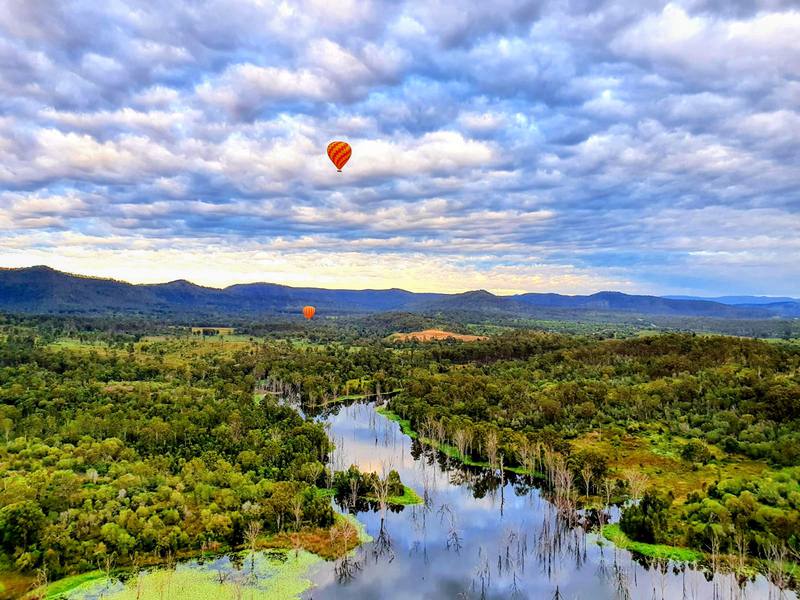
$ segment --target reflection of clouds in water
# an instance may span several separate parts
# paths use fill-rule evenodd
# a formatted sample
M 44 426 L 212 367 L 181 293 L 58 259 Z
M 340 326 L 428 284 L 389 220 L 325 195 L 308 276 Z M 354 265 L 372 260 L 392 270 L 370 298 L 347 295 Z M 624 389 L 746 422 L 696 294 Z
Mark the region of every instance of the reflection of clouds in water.
M 372 543 L 361 547 L 365 557 L 364 568 L 346 587 L 335 583 L 329 562 L 311 577 L 317 586 L 309 598 L 405 600 L 409 598 L 480 598 L 482 586 L 487 599 L 510 598 L 516 584 L 516 598 L 552 599 L 557 585 L 562 597 L 571 599 L 614 600 L 621 597 L 620 587 L 626 590 L 632 600 L 683 598 L 683 590 L 695 589 L 694 600 L 739 598 L 730 594 L 731 577 L 717 575 L 711 584 L 698 571 L 649 570 L 632 560 L 629 553 L 610 546 L 597 546 L 595 535 L 586 536 L 578 530 L 558 528 L 554 507 L 535 489 L 516 495 L 513 481 L 500 490 L 492 479 L 479 471 L 444 471 L 430 452 L 424 450 L 417 461 L 412 456 L 412 443 L 397 424 L 377 415 L 366 405 L 352 405 L 329 417 L 344 467 L 355 464 L 363 470 L 380 471 L 384 462 L 390 462 L 405 483 L 422 495 L 426 488 L 432 501 L 428 506 L 405 507 L 400 513 L 387 512 L 385 526 L 391 540 L 392 556 L 374 552 Z M 380 515 L 374 511 L 357 515 L 373 538 L 381 532 Z M 768 585 L 762 577 L 748 587 L 746 598 L 767 598 Z M 456 552 L 452 540 L 456 528 L 460 545 Z M 453 519 L 441 513 L 451 511 Z

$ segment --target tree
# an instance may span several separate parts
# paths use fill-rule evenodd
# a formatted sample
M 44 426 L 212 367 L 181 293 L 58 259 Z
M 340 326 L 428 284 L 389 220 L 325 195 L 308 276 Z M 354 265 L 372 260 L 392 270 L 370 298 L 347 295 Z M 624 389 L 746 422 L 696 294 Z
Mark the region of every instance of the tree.
M 485 450 L 491 468 L 495 468 L 497 463 L 498 451 L 498 437 L 496 431 L 490 428 L 485 437 Z
M 705 444 L 698 440 L 692 439 L 687 442 L 680 450 L 681 457 L 685 460 L 692 462 L 706 463 L 713 459 L 713 456 Z
M 593 473 L 590 465 L 585 463 L 581 470 L 581 475 L 583 480 L 585 484 L 586 496 L 588 498 L 590 494 L 590 487 Z
M 247 544 L 250 548 L 252 553 L 255 553 L 258 541 L 259 536 L 261 532 L 261 524 L 258 520 L 254 520 L 249 522 L 247 527 L 245 531 L 245 540 Z
M 5 506 L 0 511 L 0 540 L 4 548 L 11 552 L 17 547 L 28 549 L 37 543 L 45 523 L 46 518 L 38 504 L 32 501 L 24 501 Z
M 648 476 L 640 471 L 631 469 L 625 471 L 625 477 L 628 484 L 630 495 L 634 502 L 638 501 L 642 496 L 642 494 L 646 487 L 649 480 Z
M 381 517 L 382 521 L 385 516 L 388 505 L 388 498 L 390 494 L 390 482 L 388 477 L 384 475 L 383 477 L 377 477 L 373 483 L 373 492 L 380 506 Z
M 471 441 L 472 433 L 464 427 L 458 427 L 453 435 L 453 440 L 461 458 L 466 458 L 467 448 Z
M 132 551 L 136 544 L 136 541 L 126 530 L 115 523 L 105 523 L 101 529 L 101 534 L 106 543 L 121 556 L 126 556 Z
M 634 540 L 649 543 L 659 543 L 664 541 L 667 528 L 667 518 L 668 510 L 672 503 L 672 497 L 659 495 L 653 488 L 646 491 L 640 503 L 628 507 L 624 510 L 620 522 L 620 529 Z

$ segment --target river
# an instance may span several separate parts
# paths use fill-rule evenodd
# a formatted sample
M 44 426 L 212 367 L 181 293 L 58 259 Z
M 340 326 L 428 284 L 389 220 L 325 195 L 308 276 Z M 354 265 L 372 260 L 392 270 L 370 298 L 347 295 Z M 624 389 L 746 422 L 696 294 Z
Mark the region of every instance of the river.
M 598 544 L 598 535 L 565 525 L 538 489 L 517 478 L 504 481 L 487 470 L 466 469 L 450 463 L 439 453 L 422 447 L 400 431 L 398 424 L 376 413 L 373 404 L 360 403 L 340 407 L 323 418 L 337 447 L 331 461 L 337 470 L 354 464 L 366 472 L 395 468 L 405 484 L 428 496 L 428 503 L 388 512 L 384 520 L 376 510 L 356 514 L 375 541 L 362 545 L 346 563 L 323 562 L 312 568 L 310 577 L 316 586 L 303 596 L 310 600 L 343 599 L 407 600 L 412 599 L 524 599 L 645 600 L 678 599 L 703 600 L 797 598 L 795 592 L 781 592 L 761 576 L 740 587 L 732 575 L 720 573 L 714 575 L 672 563 L 650 566 L 636 561 L 630 553 L 607 543 Z

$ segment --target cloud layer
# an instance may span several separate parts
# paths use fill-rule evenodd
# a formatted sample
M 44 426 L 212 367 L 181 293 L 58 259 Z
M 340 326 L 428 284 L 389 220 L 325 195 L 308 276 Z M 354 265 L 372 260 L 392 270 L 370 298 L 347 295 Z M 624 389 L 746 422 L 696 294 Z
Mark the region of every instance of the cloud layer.
M 237 1 L 94 3 L 87 0 L 6 0 L 0 13 L 0 265 L 41 264 L 144 282 L 186 277 L 211 286 L 256 279 L 302 284 L 451 291 L 482 287 L 500 292 L 543 290 L 580 293 L 610 288 L 650 293 L 762 293 L 800 295 L 800 42 L 800 8 L 793 2 L 586 2 L 582 0 L 543 2 L 301 2 Z M 329 164 L 324 149 L 331 139 L 347 139 L 354 155 L 341 175 Z

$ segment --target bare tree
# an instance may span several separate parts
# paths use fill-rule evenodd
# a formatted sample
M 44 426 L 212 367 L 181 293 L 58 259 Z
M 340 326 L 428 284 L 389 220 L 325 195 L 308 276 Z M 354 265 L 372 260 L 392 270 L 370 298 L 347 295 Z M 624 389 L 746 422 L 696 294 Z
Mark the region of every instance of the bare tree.
M 440 444 L 444 443 L 446 436 L 446 430 L 444 422 L 441 420 L 436 420 L 434 428 L 434 434 L 436 442 Z
M 388 477 L 386 464 L 382 462 L 382 472 L 380 476 L 376 478 L 373 487 L 373 491 L 380 505 L 381 519 L 385 518 L 386 513 L 388 506 L 388 500 L 390 488 L 390 482 Z
M 737 574 L 742 574 L 746 565 L 747 558 L 748 540 L 745 532 L 739 529 L 737 529 L 734 536 L 734 543 L 736 550 L 736 570 Z
M 610 512 L 610 500 L 613 492 L 614 484 L 613 480 L 610 478 L 604 478 L 603 481 L 604 509 L 600 514 L 600 533 L 602 534 L 604 525 L 609 512 Z
M 358 498 L 359 484 L 358 479 L 353 478 L 349 480 L 350 486 L 350 502 L 352 507 L 355 508 L 358 502 Z
M 494 469 L 497 463 L 498 451 L 498 437 L 496 432 L 494 429 L 490 429 L 487 433 L 485 439 L 485 448 L 491 469 Z
M 117 553 L 113 552 L 109 554 L 103 554 L 102 561 L 100 565 L 101 569 L 105 574 L 106 578 L 110 578 L 111 571 L 113 570 L 116 560 L 116 554 Z
M 521 462 L 526 471 L 532 474 L 536 472 L 538 465 L 538 459 L 540 452 L 540 445 L 537 441 L 535 444 L 526 439 L 519 446 L 518 451 Z
M 46 589 L 49 584 L 49 576 L 46 564 L 43 564 L 41 568 L 36 571 L 35 588 L 37 590 L 46 590 L 42 593 L 47 594 Z M 46 596 L 41 596 L 42 599 Z
M 586 491 L 587 503 L 590 493 L 590 489 L 593 472 L 589 464 L 585 464 L 582 468 L 580 472 L 582 478 L 584 482 Z
M 335 574 L 340 582 L 344 582 L 350 580 L 362 567 L 361 563 L 348 550 L 356 541 L 356 533 L 350 524 L 344 521 L 335 524 L 330 531 L 331 544 L 335 547 L 339 546 L 338 553 L 340 557 L 338 562 L 334 569 Z
M 787 574 L 787 561 L 789 557 L 787 546 L 782 542 L 773 542 L 767 544 L 764 550 L 764 554 L 767 564 L 767 571 L 768 577 L 772 584 L 778 588 L 779 592 L 778 598 L 785 598 L 785 591 L 789 584 L 789 578 Z
M 453 435 L 453 440 L 462 459 L 466 458 L 467 448 L 471 440 L 471 432 L 462 427 L 457 429 Z
M 339 546 L 338 554 L 342 555 L 346 554 L 350 546 L 355 540 L 355 532 L 350 524 L 344 520 L 336 522 L 329 531 L 332 546 Z
M 261 524 L 258 520 L 254 520 L 249 522 L 247 527 L 245 531 L 245 539 L 247 543 L 250 548 L 252 553 L 255 553 L 258 541 L 259 536 L 261 532 Z
M 640 471 L 629 469 L 631 470 L 626 470 L 624 474 L 628 484 L 631 497 L 634 501 L 640 500 L 647 486 L 649 479 L 647 475 Z
M 92 484 L 96 484 L 99 477 L 99 475 L 96 469 L 92 468 L 91 468 L 86 471 L 86 477 L 90 480 Z
M 561 454 L 554 454 L 552 467 L 553 477 L 553 484 L 555 495 L 555 501 L 556 507 L 564 513 L 571 514 L 574 505 L 573 500 L 573 478 L 565 459 Z
M 291 507 L 293 515 L 295 519 L 295 529 L 299 530 L 301 525 L 303 514 L 303 498 L 298 494 L 293 497 Z
M 144 573 L 140 567 L 140 560 L 138 554 L 132 559 L 132 570 L 136 575 L 135 596 L 136 600 L 140 600 L 142 595 L 144 591 Z
M 432 415 L 427 415 L 422 425 L 422 431 L 421 429 L 422 436 L 431 440 L 435 439 L 437 427 L 437 423 L 435 419 Z

